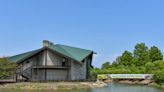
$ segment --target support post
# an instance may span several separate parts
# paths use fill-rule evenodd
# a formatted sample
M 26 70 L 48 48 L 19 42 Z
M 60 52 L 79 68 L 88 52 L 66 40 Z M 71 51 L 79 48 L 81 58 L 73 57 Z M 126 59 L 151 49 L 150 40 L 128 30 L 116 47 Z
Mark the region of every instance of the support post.
M 15 79 L 16 83 L 18 81 L 17 76 L 17 75 L 16 73 Z
M 48 50 L 46 48 L 45 53 L 45 66 L 47 66 L 47 60 Z M 45 82 L 47 79 L 47 70 L 45 68 Z
M 33 68 L 31 68 L 31 80 L 33 80 Z

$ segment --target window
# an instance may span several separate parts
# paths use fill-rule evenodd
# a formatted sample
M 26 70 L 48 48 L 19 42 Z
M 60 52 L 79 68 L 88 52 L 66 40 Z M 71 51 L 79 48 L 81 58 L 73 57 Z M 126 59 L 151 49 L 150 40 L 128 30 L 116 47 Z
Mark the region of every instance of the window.
M 26 62 L 27 64 L 31 62 L 29 61 Z
M 84 63 L 85 61 L 86 60 L 81 61 Z
M 62 62 L 62 66 L 66 66 L 66 58 L 63 58 Z
M 62 66 L 66 66 L 66 62 L 64 60 L 62 63 Z

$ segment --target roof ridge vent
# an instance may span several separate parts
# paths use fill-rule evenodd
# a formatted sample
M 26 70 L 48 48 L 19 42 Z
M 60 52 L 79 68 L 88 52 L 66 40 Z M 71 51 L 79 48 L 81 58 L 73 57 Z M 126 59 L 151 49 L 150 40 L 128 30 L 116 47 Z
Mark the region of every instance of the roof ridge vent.
M 49 41 L 50 40 L 43 40 L 43 47 L 48 47 L 54 45 L 54 43 Z

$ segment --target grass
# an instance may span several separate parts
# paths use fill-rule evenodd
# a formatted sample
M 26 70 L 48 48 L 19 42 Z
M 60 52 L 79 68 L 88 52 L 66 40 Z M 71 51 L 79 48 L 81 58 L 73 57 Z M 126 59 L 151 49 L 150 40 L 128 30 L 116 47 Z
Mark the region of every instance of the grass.
M 51 90 L 66 89 L 85 89 L 92 88 L 93 86 L 93 82 L 56 82 L 42 83 L 26 82 L 22 83 L 19 83 L 7 84 L 3 86 L 0 86 L 0 88 L 7 89 L 26 90 Z
M 164 89 L 164 83 L 160 84 L 156 83 L 152 83 L 150 86 L 162 89 Z

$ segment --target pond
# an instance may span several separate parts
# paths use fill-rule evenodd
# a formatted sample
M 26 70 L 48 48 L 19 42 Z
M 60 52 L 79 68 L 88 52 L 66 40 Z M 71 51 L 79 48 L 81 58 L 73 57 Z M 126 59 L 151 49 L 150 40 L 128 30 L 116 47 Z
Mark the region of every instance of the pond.
M 151 87 L 146 86 L 134 85 L 130 85 L 115 83 L 111 83 L 106 87 L 102 88 L 88 89 L 74 90 L 64 90 L 52 91 L 48 91 L 50 92 L 164 92 L 164 90 Z M 47 92 L 47 91 L 41 90 L 43 91 L 24 91 L 18 90 L 20 91 L 16 90 L 0 90 L 0 92 Z

